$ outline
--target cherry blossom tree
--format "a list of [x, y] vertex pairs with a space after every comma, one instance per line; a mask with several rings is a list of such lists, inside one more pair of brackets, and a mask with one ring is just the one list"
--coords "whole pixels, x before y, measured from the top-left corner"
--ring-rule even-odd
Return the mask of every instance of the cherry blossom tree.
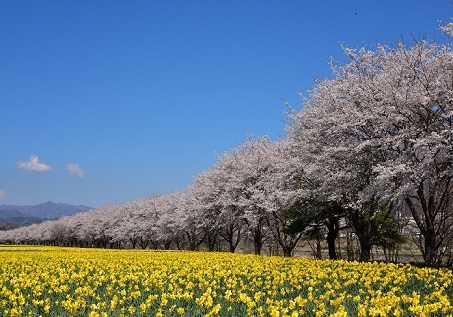
[[347, 217], [360, 242], [362, 260], [369, 259], [371, 246], [377, 243], [382, 226], [392, 219], [399, 202], [404, 200], [423, 237], [422, 251], [426, 262], [439, 262], [439, 253], [447, 236], [451, 235], [452, 211], [453, 137], [452, 125], [453, 119], [452, 105], [453, 97], [453, 57], [450, 45], [433, 43], [425, 39], [408, 45], [400, 41], [395, 47], [378, 45], [373, 50], [343, 48], [350, 61], [346, 64], [331, 62], [334, 78], [317, 81], [315, 88], [303, 102], [303, 110], [290, 112], [290, 123], [287, 128], [290, 141], [306, 164], [305, 172], [320, 184], [316, 192], [342, 204], [348, 210]]
[[263, 137], [255, 140], [249, 137], [245, 142], [229, 152], [224, 153], [223, 159], [228, 167], [227, 172], [231, 180], [230, 191], [233, 195], [235, 203], [235, 210], [239, 210], [241, 214], [240, 220], [245, 224], [252, 239], [254, 247], [254, 254], [260, 255], [264, 242], [270, 238], [268, 217], [270, 214], [266, 204], [265, 189], [259, 190], [260, 184], [265, 172], [269, 167], [269, 159], [265, 150], [273, 144], [267, 136]]
[[228, 245], [230, 252], [234, 253], [239, 243], [243, 237], [244, 226], [243, 217], [243, 208], [239, 205], [239, 201], [241, 193], [236, 176], [238, 172], [233, 162], [229, 159], [228, 152], [222, 156], [218, 155], [214, 164], [206, 171], [202, 171], [196, 176], [193, 184], [188, 188], [187, 195], [190, 208], [193, 212], [197, 212], [201, 220], [200, 226], [204, 229], [208, 242], [208, 246], [211, 250], [215, 248], [215, 244], [220, 242], [218, 238], [223, 239]]
[[49, 230], [49, 237], [51, 241], [53, 241], [54, 244], [59, 245], [66, 245], [70, 243], [71, 237], [70, 229], [65, 223], [65, 221], [67, 217], [62, 217], [64, 218], [54, 221], [52, 221]]
[[[283, 139], [269, 144], [261, 144], [262, 157], [267, 157], [267, 167], [262, 173], [260, 180], [254, 189], [255, 203], [268, 213], [267, 217], [269, 229], [273, 237], [282, 248], [284, 256], [291, 256], [294, 249], [297, 245], [299, 241], [306, 232], [307, 227], [299, 227], [299, 230], [293, 232], [286, 230], [294, 220], [293, 215], [294, 209], [302, 199], [306, 197], [307, 193], [306, 189], [303, 185], [306, 181], [304, 176], [303, 163], [294, 153], [287, 139]], [[310, 210], [307, 214], [311, 214]]]
[[246, 229], [252, 236], [255, 250], [255, 254], [260, 254], [264, 241], [271, 235], [268, 229], [268, 212], [265, 208], [266, 202], [260, 198], [254, 188], [259, 185], [259, 181], [267, 167], [269, 158], [261, 150], [261, 146], [271, 146], [272, 142], [267, 136], [256, 140], [249, 139], [244, 143], [232, 150], [216, 156], [216, 161], [209, 169], [198, 174], [193, 185], [189, 189], [190, 194], [201, 208], [201, 212], [206, 227], [214, 228], [219, 236], [228, 243], [230, 252], [234, 252], [238, 244], [244, 236]]
[[176, 244], [177, 249], [181, 249], [181, 244], [185, 235], [184, 228], [193, 233], [192, 228], [189, 229], [189, 224], [186, 225], [186, 220], [191, 219], [192, 215], [188, 213], [186, 208], [185, 210], [185, 193], [179, 192], [175, 192], [155, 197], [153, 201], [153, 207], [152, 212], [156, 215], [157, 219], [154, 225], [154, 229], [155, 241], [161, 244], [164, 249], [170, 249], [172, 243]]
[[287, 225], [289, 220], [284, 211], [286, 206], [294, 201], [299, 194], [299, 188], [292, 183], [299, 181], [300, 164], [290, 153], [288, 143], [284, 139], [273, 143], [269, 137], [265, 136], [257, 139], [248, 138], [244, 143], [218, 157], [216, 162], [209, 172], [201, 177], [199, 182], [206, 184], [206, 177], [211, 178], [211, 190], [206, 192], [216, 193], [211, 201], [210, 210], [218, 212], [216, 217], [225, 227], [218, 232], [227, 232], [229, 236], [222, 236], [230, 243], [230, 247], [234, 251], [233, 238], [236, 229], [236, 245], [242, 229], [243, 223], [252, 237], [255, 254], [260, 254], [264, 242], [272, 236], [282, 247], [285, 255], [289, 256], [303, 233], [288, 234], [282, 231], [283, 227]]
[[200, 247], [206, 239], [208, 233], [207, 229], [211, 228], [212, 223], [204, 218], [206, 206], [200, 205], [201, 201], [197, 193], [199, 191], [194, 191], [193, 189], [189, 188], [187, 192], [181, 194], [175, 213], [178, 216], [172, 219], [173, 227], [178, 228], [181, 233], [181, 242], [183, 242], [189, 250], [193, 251]]

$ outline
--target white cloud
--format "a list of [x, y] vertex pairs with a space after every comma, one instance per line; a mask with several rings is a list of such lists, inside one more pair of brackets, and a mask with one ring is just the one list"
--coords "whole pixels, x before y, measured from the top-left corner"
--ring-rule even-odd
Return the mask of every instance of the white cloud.
[[85, 176], [86, 172], [78, 165], [80, 164], [74, 163], [69, 163], [68, 165], [67, 163], [67, 168], [70, 175], [76, 177], [80, 177], [80, 178]]
[[38, 157], [35, 155], [31, 155], [28, 162], [21, 161], [17, 162], [18, 169], [19, 168], [28, 171], [33, 171], [40, 172], [49, 171], [52, 169], [51, 166], [47, 165], [43, 163], [40, 163]]
[[6, 191], [4, 190], [0, 190], [0, 198], [2, 198], [6, 196]]

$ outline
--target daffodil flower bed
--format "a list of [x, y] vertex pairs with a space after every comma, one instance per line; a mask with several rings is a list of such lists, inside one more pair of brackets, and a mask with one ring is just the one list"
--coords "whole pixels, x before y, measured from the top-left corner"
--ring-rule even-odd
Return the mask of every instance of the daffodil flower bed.
[[448, 269], [417, 268], [409, 265], [302, 259], [221, 253], [187, 252], [127, 251], [91, 249], [0, 246], [0, 315], [7, 316], [234, 316], [453, 316], [453, 273]]

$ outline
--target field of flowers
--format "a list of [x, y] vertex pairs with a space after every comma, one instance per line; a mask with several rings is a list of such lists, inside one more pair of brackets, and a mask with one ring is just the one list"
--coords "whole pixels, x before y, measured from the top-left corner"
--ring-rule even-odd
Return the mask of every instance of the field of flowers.
[[451, 316], [453, 312], [453, 272], [446, 269], [417, 268], [407, 265], [401, 265], [336, 261], [322, 261], [221, 253], [133, 251], [38, 247], [0, 246], [0, 315], [5, 316], [224, 316]]

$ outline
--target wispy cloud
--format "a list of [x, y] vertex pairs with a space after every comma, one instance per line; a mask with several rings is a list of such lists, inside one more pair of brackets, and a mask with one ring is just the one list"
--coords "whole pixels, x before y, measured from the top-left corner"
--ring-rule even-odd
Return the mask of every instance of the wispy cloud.
[[6, 196], [6, 191], [5, 190], [1, 190], [0, 188], [0, 199]]
[[72, 176], [81, 178], [85, 176], [86, 172], [76, 163], [70, 163], [68, 164], [67, 165], [67, 169], [70, 175]]
[[24, 170], [29, 171], [33, 171], [40, 172], [49, 171], [52, 169], [51, 166], [45, 164], [40, 162], [38, 156], [34, 155], [30, 155], [29, 161], [23, 162], [25, 161], [21, 161], [17, 162], [17, 167]]

